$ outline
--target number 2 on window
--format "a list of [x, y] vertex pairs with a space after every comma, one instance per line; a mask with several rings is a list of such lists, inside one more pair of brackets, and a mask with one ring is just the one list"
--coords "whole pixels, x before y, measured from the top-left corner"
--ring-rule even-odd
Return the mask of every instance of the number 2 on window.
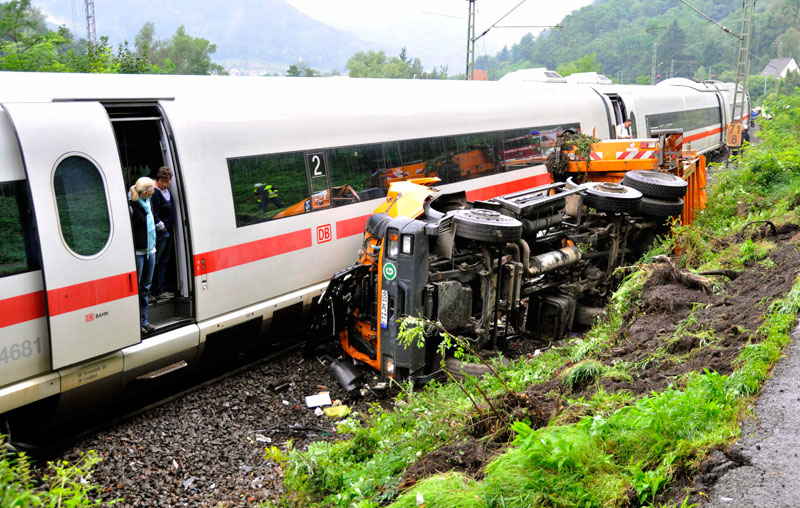
[[311, 159], [312, 161], [315, 165], [313, 172], [313, 176], [323, 176], [323, 174], [320, 170], [321, 160], [319, 155], [313, 155]]

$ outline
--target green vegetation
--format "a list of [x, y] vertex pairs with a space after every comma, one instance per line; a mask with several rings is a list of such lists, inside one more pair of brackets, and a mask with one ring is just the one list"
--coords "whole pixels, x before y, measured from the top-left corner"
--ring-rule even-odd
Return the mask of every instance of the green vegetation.
[[[507, 73], [518, 69], [543, 66], [566, 74], [589, 71], [603, 72], [617, 82], [650, 84], [654, 54], [659, 80], [674, 76], [734, 81], [739, 41], [708, 22], [679, 2], [664, 0], [608, 0], [593, 3], [570, 14], [559, 23], [564, 29], [546, 31], [540, 36], [526, 35], [519, 42], [491, 57], [479, 60], [478, 67], [487, 69], [490, 79], [497, 79]], [[772, 58], [800, 55], [800, 32], [797, 27], [800, 14], [800, 5], [790, 0], [756, 3], [751, 50], [751, 69], [754, 75], [749, 86], [754, 101], [759, 102], [764, 91], [765, 79], [757, 76]], [[737, 32], [741, 30], [741, 2], [733, 0], [698, 0], [691, 3], [710, 17]], [[767, 78], [768, 91], [775, 91], [775, 78]], [[776, 91], [790, 94], [795, 84]]]
[[108, 501], [98, 500], [99, 489], [91, 483], [92, 469], [102, 461], [94, 451], [82, 453], [76, 464], [71, 465], [64, 461], [48, 462], [45, 474], [41, 485], [37, 485], [33, 478], [33, 466], [31, 460], [23, 453], [9, 452], [4, 443], [4, 436], [0, 435], [0, 507], [42, 507], [53, 508], [60, 507], [85, 508], [114, 505], [120, 500]]
[[447, 79], [448, 75], [448, 66], [441, 66], [431, 72], [424, 71], [420, 59], [407, 57], [405, 46], [399, 56], [389, 58], [384, 51], [376, 51], [358, 52], [349, 59], [346, 66], [350, 77], [392, 78]]
[[[368, 415], [353, 415], [338, 428], [348, 439], [333, 443], [312, 443], [308, 450], [272, 451], [283, 463], [289, 496], [282, 503], [288, 506], [343, 506], [376, 507], [390, 502], [397, 507], [455, 507], [606, 506], [652, 505], [678, 476], [693, 473], [711, 450], [728, 444], [739, 436], [738, 418], [761, 387], [788, 340], [800, 306], [800, 277], [788, 293], [764, 306], [763, 323], [755, 330], [738, 329], [750, 339], [733, 363], [729, 376], [707, 370], [684, 373], [663, 390], [636, 396], [625, 390], [610, 391], [598, 383], [607, 380], [629, 383], [633, 375], [660, 361], [678, 365], [707, 348], [715, 349], [719, 341], [712, 329], [698, 328], [700, 314], [707, 306], [697, 304], [660, 347], [639, 361], [608, 364], [598, 359], [618, 343], [624, 327], [636, 315], [646, 282], [657, 266], [648, 262], [657, 254], [679, 252], [677, 263], [693, 270], [740, 269], [760, 263], [767, 270], [766, 257], [776, 246], [770, 242], [735, 235], [748, 221], [757, 220], [800, 224], [800, 154], [795, 144], [800, 109], [800, 90], [769, 105], [774, 117], [763, 123], [762, 144], [745, 149], [731, 169], [715, 171], [708, 207], [691, 226], [676, 226], [674, 236], [663, 238], [622, 283], [611, 299], [606, 317], [585, 335], [553, 348], [536, 357], [519, 359], [507, 367], [496, 366], [497, 374], [463, 383], [434, 384], [416, 393], [404, 386], [391, 411], [374, 406]], [[429, 452], [444, 445], [456, 450], [468, 435], [489, 443], [508, 432], [517, 437], [485, 467], [480, 481], [456, 471], [421, 479], [405, 477], [409, 467]], [[567, 392], [583, 390], [580, 399], [566, 399], [545, 426], [521, 419], [488, 418], [490, 404], [508, 416], [510, 408], [500, 402], [549, 380], [556, 380]], [[672, 345], [687, 337], [699, 344], [687, 354], [671, 353]], [[725, 238], [727, 249], [716, 249]]]
[[218, 74], [224, 73], [224, 68], [210, 61], [210, 55], [216, 51], [216, 46], [205, 39], [193, 37], [185, 33], [184, 27], [179, 27], [173, 37], [165, 41], [153, 40], [154, 28], [153, 23], [146, 23], [136, 38], [136, 48], [133, 52], [126, 41], [115, 50], [109, 45], [107, 37], [103, 37], [95, 44], [90, 44], [84, 39], [77, 40], [63, 25], [56, 31], [49, 30], [45, 24], [43, 14], [27, 0], [14, 0], [0, 4], [0, 70], [11, 71], [118, 73]]

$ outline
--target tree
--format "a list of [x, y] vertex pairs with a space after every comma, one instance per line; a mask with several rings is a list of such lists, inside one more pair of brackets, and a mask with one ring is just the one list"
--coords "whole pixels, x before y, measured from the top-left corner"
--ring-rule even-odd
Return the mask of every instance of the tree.
[[155, 25], [151, 22], [146, 22], [137, 34], [135, 38], [134, 45], [138, 55], [148, 55], [148, 63], [155, 66], [156, 62], [152, 59], [155, 58], [154, 52], [156, 48], [155, 45]]
[[583, 72], [602, 72], [602, 66], [596, 61], [597, 53], [592, 53], [573, 61], [562, 64], [557, 67], [557, 72], [563, 76], [567, 76], [571, 74]]
[[441, 79], [446, 78], [447, 67], [443, 67], [444, 77], [440, 73], [426, 72], [419, 58], [408, 58], [404, 47], [399, 56], [389, 58], [384, 51], [377, 51], [371, 50], [354, 54], [348, 61], [346, 67], [351, 77], [396, 78]]
[[224, 68], [210, 61], [210, 56], [217, 48], [207, 40], [189, 36], [181, 26], [172, 38], [166, 41], [158, 41], [154, 39], [155, 29], [153, 23], [146, 23], [137, 35], [135, 42], [136, 51], [130, 49], [127, 41], [119, 45], [115, 53], [107, 38], [102, 36], [97, 44], [89, 44], [84, 40], [76, 41], [68, 29], [62, 26], [55, 31], [47, 29], [42, 13], [31, 5], [29, 0], [14, 0], [0, 5], [0, 70], [56, 72], [127, 73], [177, 73], [197, 74], [224, 73]]
[[297, 77], [301, 76], [301, 72], [297, 65], [292, 64], [287, 71], [286, 75], [290, 77]]
[[[170, 39], [153, 43], [153, 57], [150, 62], [163, 68], [168, 68], [167, 60], [173, 64], [175, 74], [191, 74], [196, 75], [225, 74], [224, 68], [218, 64], [212, 63], [210, 55], [216, 52], [216, 45], [210, 43], [207, 39], [191, 36], [185, 32], [185, 26], [180, 26]], [[140, 32], [143, 47], [147, 40], [146, 24]]]

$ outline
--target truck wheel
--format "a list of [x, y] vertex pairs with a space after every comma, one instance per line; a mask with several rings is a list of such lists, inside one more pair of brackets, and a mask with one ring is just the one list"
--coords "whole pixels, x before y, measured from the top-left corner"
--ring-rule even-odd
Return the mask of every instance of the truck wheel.
[[649, 170], [634, 170], [626, 173], [621, 183], [624, 185], [637, 189], [645, 196], [655, 198], [668, 199], [681, 198], [685, 196], [688, 184], [685, 180], [673, 174]]
[[602, 182], [587, 188], [585, 192], [584, 204], [602, 212], [623, 213], [634, 213], [638, 211], [642, 200], [642, 193], [635, 189], [623, 185], [607, 182]]
[[477, 208], [472, 209], [456, 210], [452, 212], [453, 219], [456, 225], [456, 236], [473, 240], [492, 243], [502, 243], [515, 242], [521, 238], [523, 227], [521, 221], [492, 210]]
[[658, 199], [647, 197], [643, 197], [641, 202], [640, 213], [643, 215], [659, 217], [670, 217], [679, 215], [683, 212], [684, 202], [681, 198], [677, 198], [668, 200]]

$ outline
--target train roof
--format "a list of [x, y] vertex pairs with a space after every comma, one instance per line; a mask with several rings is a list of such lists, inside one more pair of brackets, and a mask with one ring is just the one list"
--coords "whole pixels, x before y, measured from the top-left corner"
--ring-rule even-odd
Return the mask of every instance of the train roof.
[[97, 101], [106, 102], [160, 102], [184, 150], [189, 147], [193, 156], [203, 158], [210, 147], [229, 146], [231, 154], [263, 151], [263, 136], [269, 136], [276, 152], [299, 150], [309, 146], [341, 146], [440, 136], [444, 131], [451, 135], [529, 127], [534, 117], [539, 125], [557, 125], [564, 122], [564, 111], [573, 111], [575, 119], [582, 118], [576, 111], [603, 110], [596, 93], [589, 88], [566, 90], [563, 85], [537, 87], [533, 93], [529, 83], [432, 80], [252, 77], [17, 73], [0, 73], [0, 103], [25, 102]]

